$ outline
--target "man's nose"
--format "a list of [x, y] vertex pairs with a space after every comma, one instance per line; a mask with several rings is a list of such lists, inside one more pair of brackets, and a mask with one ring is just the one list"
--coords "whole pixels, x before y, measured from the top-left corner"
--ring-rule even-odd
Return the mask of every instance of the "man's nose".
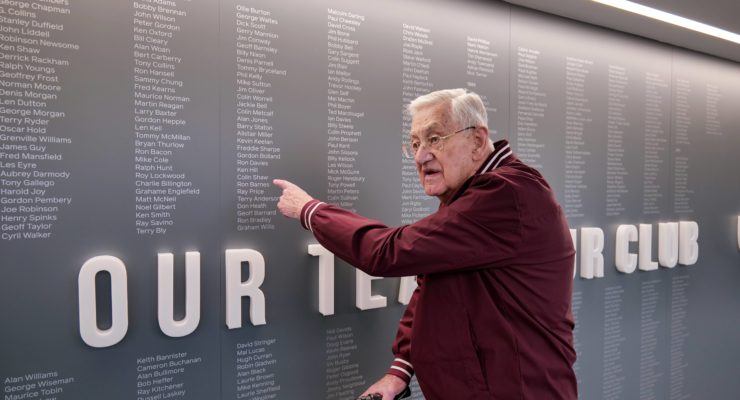
[[423, 146], [421, 147], [420, 147], [415, 155], [415, 159], [416, 163], [420, 166], [429, 161], [433, 159], [433, 153], [426, 147], [428, 146]]

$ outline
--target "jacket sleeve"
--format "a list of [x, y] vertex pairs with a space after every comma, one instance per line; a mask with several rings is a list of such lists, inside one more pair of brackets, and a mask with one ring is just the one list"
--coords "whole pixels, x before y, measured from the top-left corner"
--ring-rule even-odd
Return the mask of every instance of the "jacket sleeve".
[[475, 177], [465, 193], [451, 204], [440, 208], [437, 212], [413, 224], [391, 228], [378, 221], [366, 218], [333, 205], [313, 200], [304, 205], [301, 215], [301, 223], [307, 229], [311, 230], [318, 241], [337, 256], [354, 266], [373, 276], [398, 277], [467, 269], [488, 268], [507, 265], [514, 257], [516, 248], [521, 238], [521, 226], [520, 213], [514, 188], [506, 179], [490, 177]]
[[396, 337], [393, 344], [392, 349], [395, 358], [387, 373], [403, 379], [408, 385], [414, 373], [414, 368], [410, 361], [411, 337], [413, 326], [413, 320], [419, 291], [420, 291], [423, 284], [423, 277], [417, 277], [417, 283], [418, 285], [414, 292], [400, 321]]

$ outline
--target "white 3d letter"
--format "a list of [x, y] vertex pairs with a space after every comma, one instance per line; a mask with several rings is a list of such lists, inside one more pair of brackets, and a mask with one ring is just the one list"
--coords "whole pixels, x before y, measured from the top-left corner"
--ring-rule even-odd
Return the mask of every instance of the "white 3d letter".
[[386, 307], [387, 303], [386, 297], [379, 295], [372, 295], [372, 290], [371, 286], [372, 280], [383, 279], [380, 277], [373, 277], [358, 269], [356, 271], [356, 307], [362, 310], [367, 310], [369, 309]]
[[[118, 258], [106, 255], [94, 257], [86, 261], [81, 268], [78, 278], [79, 316], [79, 328], [81, 337], [88, 346], [100, 348], [112, 346], [121, 341], [127, 332], [128, 324], [127, 271], [124, 263]], [[109, 272], [111, 279], [111, 296], [112, 314], [111, 327], [106, 330], [99, 330], [97, 323], [96, 290], [95, 280], [96, 274], [102, 271]]]
[[637, 255], [629, 253], [629, 243], [634, 242], [638, 240], [638, 233], [637, 228], [633, 225], [620, 225], [617, 230], [616, 235], [615, 264], [618, 271], [628, 274], [634, 272], [637, 266]]
[[672, 222], [668, 223], [659, 223], [659, 233], [658, 237], [659, 241], [658, 250], [659, 257], [658, 258], [661, 266], [668, 268], [672, 268], [676, 266], [678, 259], [678, 252], [679, 234], [678, 223]]
[[639, 227], [640, 232], [639, 237], [639, 269], [645, 271], [650, 271], [658, 269], [658, 263], [652, 260], [652, 225], [648, 224], [640, 224]]
[[416, 276], [409, 276], [407, 277], [402, 277], [400, 281], [399, 293], [398, 298], [398, 302], [407, 306], [413, 294], [413, 293], [418, 286], [416, 279]]
[[575, 229], [569, 229], [573, 245], [574, 250], [576, 250], [576, 253], [574, 257], [573, 270], [573, 278], [577, 277], [576, 276], [577, 268], [577, 261], [578, 257], [577, 248], [577, 230]]
[[158, 253], [158, 320], [161, 331], [166, 335], [172, 337], [183, 337], [193, 332], [199, 324], [200, 318], [200, 252], [186, 252], [185, 268], [186, 272], [185, 309], [185, 316], [179, 321], [174, 321], [174, 257], [172, 253]]
[[697, 262], [698, 258], [699, 249], [697, 241], [699, 233], [699, 228], [697, 223], [693, 221], [679, 221], [679, 263], [686, 266], [695, 264]]
[[323, 316], [334, 315], [334, 254], [319, 244], [310, 244], [308, 247], [308, 253], [319, 258], [318, 294], [319, 296], [319, 311]]
[[604, 232], [599, 228], [592, 228], [581, 228], [581, 277], [586, 279], [599, 278], [604, 277], [604, 261], [602, 252], [604, 244]]
[[[261, 325], [266, 324], [265, 315], [265, 299], [264, 294], [260, 289], [265, 277], [265, 262], [261, 253], [250, 249], [227, 249], [225, 253], [226, 323], [229, 329], [241, 328], [242, 324], [242, 297], [250, 296], [250, 320], [253, 325]], [[249, 263], [249, 277], [246, 282], [242, 282], [241, 275], [241, 265], [244, 261]]]

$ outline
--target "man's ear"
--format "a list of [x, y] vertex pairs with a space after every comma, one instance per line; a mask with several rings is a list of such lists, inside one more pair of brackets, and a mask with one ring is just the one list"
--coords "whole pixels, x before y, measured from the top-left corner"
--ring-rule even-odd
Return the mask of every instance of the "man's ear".
[[487, 127], [476, 127], [474, 131], [472, 132], [474, 144], [473, 153], [473, 160], [478, 161], [486, 157], [487, 155], [488, 142], [489, 138], [489, 133]]

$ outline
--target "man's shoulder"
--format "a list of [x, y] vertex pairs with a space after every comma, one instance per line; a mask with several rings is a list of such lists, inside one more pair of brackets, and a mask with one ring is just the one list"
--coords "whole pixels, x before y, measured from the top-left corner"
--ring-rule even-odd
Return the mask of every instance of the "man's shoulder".
[[530, 208], [536, 205], [543, 206], [550, 203], [555, 204], [557, 203], [554, 192], [548, 183], [539, 171], [520, 162], [516, 162], [501, 166], [491, 171], [477, 175], [471, 185], [473, 189], [481, 193], [487, 193], [497, 196], [504, 194], [508, 197], [513, 197], [520, 207], [529, 204], [526, 208]]
[[479, 174], [474, 178], [473, 185], [496, 186], [511, 186], [515, 189], [524, 187], [535, 186], [549, 189], [549, 185], [540, 172], [535, 169], [517, 161], [517, 162], [504, 165], [487, 172]]

